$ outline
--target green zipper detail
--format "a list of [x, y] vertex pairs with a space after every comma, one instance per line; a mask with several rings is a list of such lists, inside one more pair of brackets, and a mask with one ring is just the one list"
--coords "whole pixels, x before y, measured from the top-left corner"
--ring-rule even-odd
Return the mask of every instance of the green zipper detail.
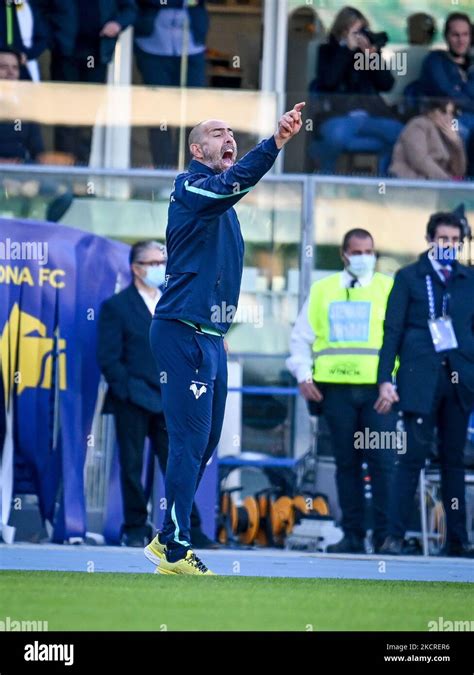
[[[217, 330], [213, 328], [206, 326], [201, 325], [200, 327], [202, 332], [216, 336], [221, 337], [224, 335]], [[196, 330], [198, 329], [198, 326], [193, 322], [187, 320], [181, 319], [177, 319], [180, 321], [192, 327]]]

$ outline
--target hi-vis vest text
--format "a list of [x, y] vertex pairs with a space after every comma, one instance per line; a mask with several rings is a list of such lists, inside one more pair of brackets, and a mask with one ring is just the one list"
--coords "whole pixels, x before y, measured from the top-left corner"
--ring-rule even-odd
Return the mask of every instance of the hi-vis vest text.
[[313, 377], [316, 382], [323, 382], [357, 384], [375, 384], [377, 380], [378, 356], [383, 340], [383, 324], [387, 302], [393, 283], [392, 278], [376, 272], [369, 285], [364, 287], [344, 288], [341, 284], [341, 273], [336, 273], [316, 282], [311, 287], [308, 311], [308, 318], [316, 336], [313, 346], [314, 365], [313, 370]]

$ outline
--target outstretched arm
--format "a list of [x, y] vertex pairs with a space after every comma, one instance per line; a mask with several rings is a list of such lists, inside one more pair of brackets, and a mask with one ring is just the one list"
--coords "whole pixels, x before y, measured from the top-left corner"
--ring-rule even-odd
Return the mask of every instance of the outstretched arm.
[[210, 215], [217, 215], [226, 211], [241, 199], [270, 169], [274, 163], [280, 149], [294, 136], [298, 133], [302, 126], [301, 111], [305, 104], [300, 102], [290, 111], [286, 113], [280, 118], [277, 131], [274, 136], [260, 143], [231, 167], [219, 174], [211, 175], [200, 173], [188, 174], [182, 182], [178, 178], [176, 183], [175, 198], [182, 200], [194, 211], [198, 213], [204, 211]]

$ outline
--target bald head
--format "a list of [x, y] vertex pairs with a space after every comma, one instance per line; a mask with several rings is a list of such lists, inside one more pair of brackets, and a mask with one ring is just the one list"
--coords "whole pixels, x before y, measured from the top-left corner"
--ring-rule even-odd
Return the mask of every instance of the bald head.
[[222, 120], [214, 119], [210, 119], [201, 122], [192, 129], [188, 137], [188, 141], [190, 152], [193, 158], [207, 165], [217, 172], [222, 172], [229, 168], [234, 164], [237, 153], [237, 146], [235, 142], [233, 132], [228, 123]]
[[188, 143], [191, 150], [191, 144], [201, 144], [206, 135], [215, 131], [221, 131], [226, 130], [229, 132], [233, 133], [228, 123], [222, 120], [211, 119], [209, 120], [205, 120], [196, 125], [190, 132], [188, 138]]
[[189, 134], [188, 139], [188, 145], [191, 150], [191, 144], [200, 144], [201, 142], [203, 127], [206, 123], [206, 120], [198, 124], [194, 127], [192, 129]]

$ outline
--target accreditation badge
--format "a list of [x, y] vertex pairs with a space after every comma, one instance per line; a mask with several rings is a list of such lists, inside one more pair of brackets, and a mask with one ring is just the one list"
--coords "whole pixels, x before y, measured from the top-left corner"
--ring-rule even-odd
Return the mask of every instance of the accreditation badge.
[[457, 348], [458, 344], [452, 323], [451, 317], [447, 316], [427, 320], [434, 347], [436, 352], [439, 352]]
[[330, 303], [329, 308], [330, 341], [335, 342], [339, 341], [346, 342], [367, 342], [369, 339], [370, 325], [371, 303], [366, 301], [353, 301], [347, 302], [335, 301]]

